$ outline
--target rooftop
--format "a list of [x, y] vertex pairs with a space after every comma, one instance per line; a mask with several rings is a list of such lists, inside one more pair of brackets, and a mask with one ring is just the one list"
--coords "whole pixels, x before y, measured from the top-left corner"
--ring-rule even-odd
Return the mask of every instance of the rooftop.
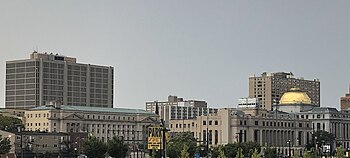
[[[61, 110], [74, 111], [78, 111], [95, 112], [102, 112], [117, 113], [121, 113], [138, 114], [155, 114], [142, 109], [137, 109], [119, 108], [112, 108], [96, 107], [78, 106], [73, 106], [61, 105], [60, 108]], [[31, 110], [53, 110], [58, 109], [53, 106], [40, 106], [30, 109]]]

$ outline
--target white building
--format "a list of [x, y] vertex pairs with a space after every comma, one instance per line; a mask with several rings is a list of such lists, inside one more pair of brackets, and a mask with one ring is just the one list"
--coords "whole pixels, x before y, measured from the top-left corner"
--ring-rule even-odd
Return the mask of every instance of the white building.
[[205, 101], [191, 100], [184, 100], [183, 98], [179, 98], [176, 96], [170, 96], [172, 95], [168, 96], [168, 101], [160, 101], [146, 102], [146, 111], [153, 112], [151, 113], [156, 113], [158, 106], [158, 115], [159, 113], [161, 119], [164, 119], [166, 125], [168, 126], [169, 124], [169, 120], [176, 120], [191, 119], [208, 113], [213, 113], [217, 112], [217, 109], [213, 108], [209, 108], [207, 107], [207, 103]]

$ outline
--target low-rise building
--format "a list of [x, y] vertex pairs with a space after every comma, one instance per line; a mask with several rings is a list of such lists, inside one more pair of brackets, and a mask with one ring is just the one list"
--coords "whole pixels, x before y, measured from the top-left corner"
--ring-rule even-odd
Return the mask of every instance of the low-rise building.
[[28, 157], [41, 156], [46, 153], [59, 153], [63, 151], [63, 150], [67, 148], [67, 144], [70, 140], [70, 135], [66, 133], [54, 132], [46, 133], [48, 132], [35, 132], [31, 131], [13, 132], [6, 131], [0, 130], [0, 134], [1, 136], [9, 138], [11, 146], [11, 149], [8, 155], [15, 155], [20, 156], [22, 155]]
[[138, 109], [114, 108], [91, 107], [75, 106], [68, 106], [56, 104], [57, 105], [52, 105], [36, 107], [25, 112], [25, 129], [28, 131], [63, 132], [87, 132], [89, 135], [94, 136], [104, 141], [111, 139], [115, 136], [122, 137], [125, 141], [140, 140], [145, 140], [147, 128], [150, 125], [159, 124], [159, 116], [153, 113], [148, 112], [144, 110]]

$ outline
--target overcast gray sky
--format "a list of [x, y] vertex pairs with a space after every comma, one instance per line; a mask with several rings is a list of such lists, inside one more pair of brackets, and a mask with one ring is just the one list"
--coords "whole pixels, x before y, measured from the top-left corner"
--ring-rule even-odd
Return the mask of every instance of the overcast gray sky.
[[144, 108], [145, 101], [166, 100], [168, 95], [177, 95], [186, 99], [206, 100], [211, 107], [232, 107], [236, 105], [237, 99], [248, 95], [248, 76], [262, 72], [291, 71], [297, 76], [302, 76], [308, 79], [320, 78], [321, 84], [321, 106], [339, 107], [339, 97], [347, 93], [350, 76], [349, 60], [350, 56], [350, 1], [314, 1], [310, 0], [302, 1], [283, 0], [267, 1], [202, 0], [150, 1], [127, 0], [123, 1], [110, 0], [98, 1], [78, 0], [62, 1], [30, 0], [20, 1], [13, 0], [9, 1], [0, 1], [0, 50], [1, 56], [0, 83], [0, 107], [4, 107], [5, 60], [29, 58], [29, 54], [38, 46], [40, 52], [51, 52], [76, 57], [79, 62], [115, 66], [115, 107], [125, 107]]

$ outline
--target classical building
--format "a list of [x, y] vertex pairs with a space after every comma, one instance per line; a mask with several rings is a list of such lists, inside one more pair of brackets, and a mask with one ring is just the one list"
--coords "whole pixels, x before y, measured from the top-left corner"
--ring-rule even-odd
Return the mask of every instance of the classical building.
[[280, 72], [274, 73], [268, 73], [264, 72], [259, 76], [255, 76], [249, 77], [249, 97], [254, 98], [258, 98], [261, 104], [261, 108], [267, 109], [268, 110], [272, 110], [272, 105], [280, 100], [283, 93], [294, 87], [299, 87], [301, 90], [306, 92], [310, 97], [312, 105], [320, 106], [320, 83], [318, 79], [310, 80], [305, 80], [303, 77], [297, 78], [294, 77], [293, 73]]
[[278, 153], [288, 155], [289, 151], [289, 144], [291, 144], [291, 153], [300, 155], [303, 152], [306, 142], [310, 141], [312, 132], [311, 123], [309, 120], [295, 118], [287, 113], [279, 112], [277, 114], [256, 108], [255, 110], [251, 108], [247, 109], [242, 108], [238, 109], [229, 109], [225, 108], [223, 109], [219, 109], [217, 113], [206, 115], [208, 116], [199, 116], [193, 119], [181, 120], [170, 120], [171, 136], [179, 132], [188, 131], [192, 132], [198, 142], [205, 144], [208, 140], [209, 146], [214, 146], [237, 142], [246, 142], [251, 141], [258, 142], [263, 148], [268, 147], [277, 147]]
[[[67, 148], [67, 143], [70, 141], [70, 135], [66, 133], [60, 133], [56, 132], [54, 133], [36, 132], [30, 131], [16, 132], [12, 132], [0, 130], [0, 134], [1, 136], [9, 138], [11, 146], [11, 147], [10, 151], [8, 155], [17, 155], [17, 158], [21, 156], [23, 151], [23, 156], [30, 157], [40, 157], [44, 155], [42, 154], [49, 153], [58, 153], [62, 151], [63, 149]], [[21, 147], [22, 144], [22, 149]]]
[[124, 141], [145, 140], [146, 136], [147, 127], [151, 125], [159, 124], [159, 116], [141, 109], [108, 108], [96, 107], [72, 106], [68, 106], [56, 104], [57, 105], [49, 105], [32, 108], [25, 112], [25, 130], [30, 131], [64, 132], [87, 132], [89, 135], [94, 136], [104, 141], [111, 139], [115, 136], [122, 137]]
[[313, 105], [311, 100], [307, 93], [302, 91], [300, 88], [291, 88], [291, 89], [285, 92], [282, 96], [279, 103], [274, 105], [273, 104], [273, 109], [285, 112], [291, 113], [295, 113], [297, 112], [310, 110], [316, 107], [318, 107], [317, 105]]
[[202, 115], [209, 113], [214, 113], [218, 110], [214, 108], [209, 108], [207, 107], [207, 103], [205, 101], [191, 100], [184, 100], [183, 98], [179, 98], [176, 96], [170, 96], [172, 95], [168, 96], [168, 101], [162, 101], [146, 102], [146, 110], [153, 113], [158, 113], [161, 119], [164, 119], [166, 125], [168, 126], [169, 124], [169, 120], [177, 119], [181, 120], [194, 118], [194, 117]]
[[294, 88], [283, 94], [283, 95], [279, 104], [274, 106], [277, 110], [288, 113], [292, 115], [298, 119], [310, 120], [312, 125], [312, 130], [313, 132], [322, 130], [334, 134], [335, 138], [335, 142], [326, 142], [331, 146], [332, 150], [336, 144], [342, 144], [345, 149], [350, 148], [350, 110], [345, 110], [339, 111], [335, 108], [327, 107], [318, 107], [312, 104], [311, 100], [306, 93], [301, 91], [302, 90]]
[[66, 105], [99, 107], [113, 107], [113, 95], [114, 71], [113, 67], [78, 63], [76, 62], [76, 58], [53, 54], [33, 52], [30, 56], [30, 59], [6, 61], [6, 90], [5, 95], [6, 97], [5, 108], [19, 108], [26, 109], [47, 104], [47, 102], [54, 100], [59, 100]]
[[350, 109], [350, 85], [349, 87], [349, 93], [348, 93], [343, 97], [340, 98], [340, 104], [341, 110], [343, 110]]

